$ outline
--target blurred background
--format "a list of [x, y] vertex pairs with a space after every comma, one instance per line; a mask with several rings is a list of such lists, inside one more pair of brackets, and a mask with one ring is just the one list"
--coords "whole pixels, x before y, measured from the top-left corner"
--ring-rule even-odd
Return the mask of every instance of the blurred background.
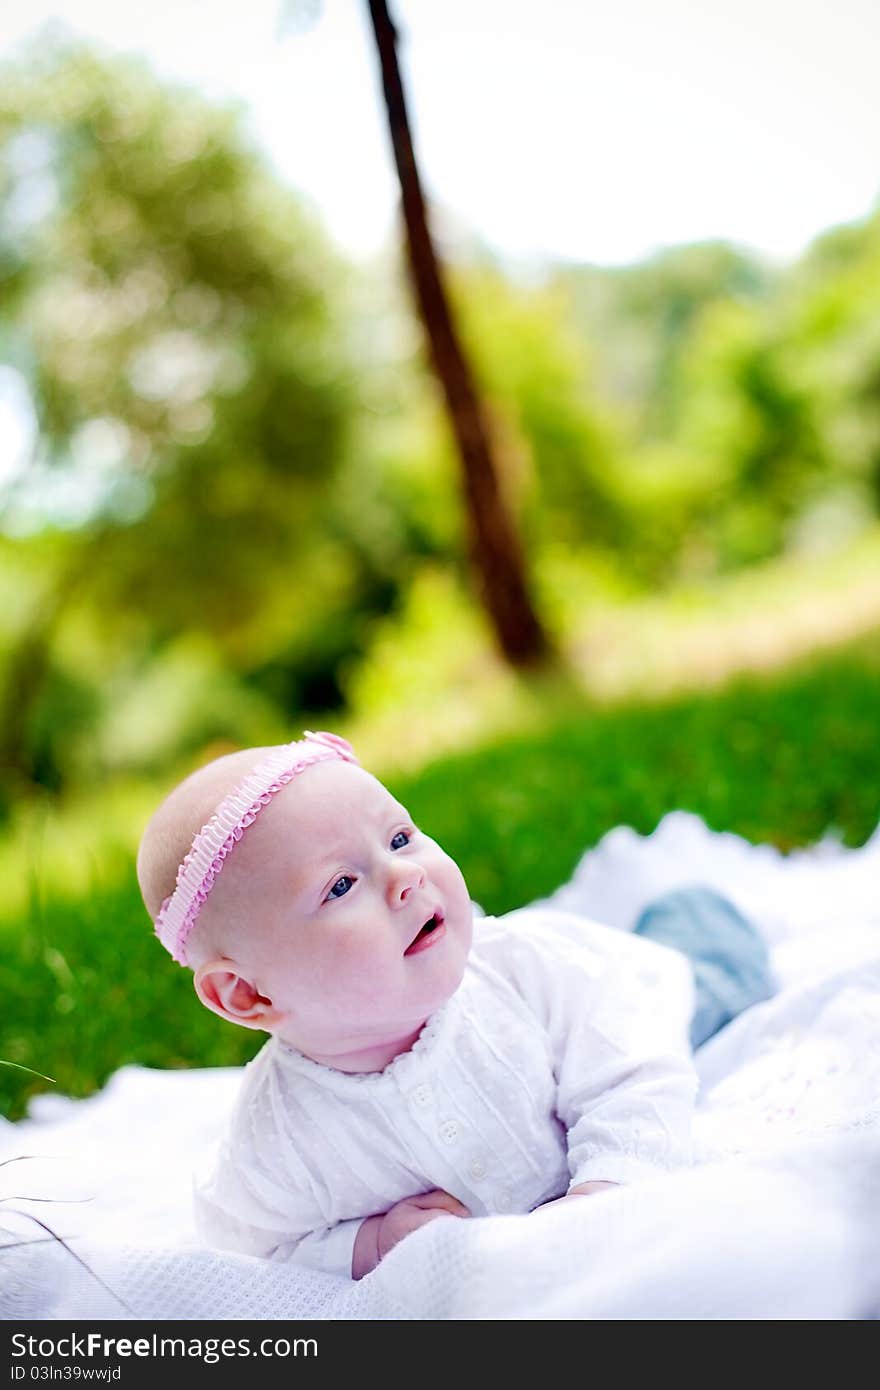
[[463, 866], [475, 899], [499, 913], [552, 890], [605, 831], [624, 822], [647, 834], [674, 807], [787, 851], [827, 835], [862, 844], [880, 820], [880, 278], [878, 8], [867, 0], [814, 3], [622, 0], [616, 5], [393, 0], [416, 149], [450, 304], [488, 437], [519, 579], [539, 641], [517, 659], [487, 598], [480, 529], [410, 283], [378, 60], [366, 0], [159, 3], [141, 11], [100, 0], [7, 0], [0, 23], [0, 973], [5, 995], [0, 1047], [0, 1101], [14, 1118], [47, 1072], [61, 1091], [86, 1095], [120, 1064], [203, 1065], [243, 1061], [261, 1040], [209, 1017], [151, 935], [132, 872], [143, 823], [175, 780], [217, 753], [325, 727], [341, 732]]

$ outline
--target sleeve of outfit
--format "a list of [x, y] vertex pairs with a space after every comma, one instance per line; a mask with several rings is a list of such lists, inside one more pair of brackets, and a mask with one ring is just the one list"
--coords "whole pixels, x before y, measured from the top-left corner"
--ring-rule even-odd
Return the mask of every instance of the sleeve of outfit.
[[688, 1040], [688, 1026], [694, 1002], [691, 966], [681, 954], [654, 942], [565, 913], [534, 907], [503, 918], [508, 977], [545, 1027], [551, 1050], [557, 1097], [556, 1112], [566, 1130], [571, 1186], [597, 1180], [624, 1183], [691, 1162], [691, 1127], [697, 1083]]
[[341, 1221], [331, 1226], [309, 1227], [305, 1203], [299, 1213], [292, 1213], [290, 1197], [284, 1202], [285, 1211], [276, 1211], [256, 1199], [245, 1187], [228, 1154], [221, 1155], [210, 1178], [195, 1185], [196, 1224], [199, 1235], [212, 1246], [254, 1256], [295, 1263], [327, 1273], [351, 1278], [354, 1243], [363, 1220], [359, 1219]]
[[272, 1118], [273, 1107], [265, 1102], [266, 1077], [257, 1058], [255, 1071], [246, 1076], [227, 1135], [205, 1172], [197, 1176], [194, 1189], [195, 1220], [198, 1233], [208, 1244], [235, 1252], [299, 1264], [350, 1279], [354, 1244], [363, 1219], [342, 1220], [329, 1224], [314, 1189], [310, 1174]]

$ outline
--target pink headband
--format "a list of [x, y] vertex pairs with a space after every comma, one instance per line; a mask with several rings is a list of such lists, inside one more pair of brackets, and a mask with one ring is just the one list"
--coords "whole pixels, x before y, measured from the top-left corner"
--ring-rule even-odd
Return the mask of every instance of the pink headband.
[[306, 731], [302, 740], [278, 747], [264, 760], [255, 766], [248, 775], [220, 804], [205, 826], [196, 834], [191, 848], [178, 869], [175, 890], [163, 903], [155, 922], [155, 931], [164, 946], [179, 963], [186, 965], [186, 941], [227, 857], [261, 810], [281, 788], [309, 766], [330, 759], [338, 759], [359, 765], [353, 750], [346, 740], [330, 733]]

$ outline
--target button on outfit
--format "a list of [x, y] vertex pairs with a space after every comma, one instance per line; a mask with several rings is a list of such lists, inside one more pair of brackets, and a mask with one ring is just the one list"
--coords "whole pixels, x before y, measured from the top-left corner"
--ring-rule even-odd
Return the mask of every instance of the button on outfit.
[[697, 1083], [686, 1035], [694, 1003], [691, 968], [679, 953], [653, 941], [546, 908], [531, 908], [497, 919], [479, 918], [465, 975], [456, 993], [427, 1021], [414, 1045], [377, 1073], [349, 1074], [318, 1064], [274, 1037], [245, 1069], [242, 1089], [218, 1158], [196, 1188], [199, 1231], [210, 1242], [239, 1252], [292, 1260], [335, 1273], [350, 1274], [353, 1243], [364, 1218], [434, 1187], [450, 1192], [477, 1217], [503, 1211], [524, 1213], [590, 1179], [625, 1183], [689, 1161], [690, 1123]]

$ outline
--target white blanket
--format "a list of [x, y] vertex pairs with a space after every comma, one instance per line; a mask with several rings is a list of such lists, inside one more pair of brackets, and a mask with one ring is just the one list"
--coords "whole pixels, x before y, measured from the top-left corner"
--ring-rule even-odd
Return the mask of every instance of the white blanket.
[[[695, 1168], [525, 1216], [434, 1222], [409, 1238], [359, 1284], [297, 1268], [199, 1248], [191, 1224], [189, 1182], [195, 1160], [220, 1132], [237, 1086], [235, 1069], [167, 1073], [124, 1067], [98, 1096], [79, 1102], [48, 1094], [34, 1102], [29, 1120], [0, 1126], [3, 1198], [0, 1315], [6, 1318], [307, 1319], [585, 1318], [589, 1319], [864, 1318], [880, 1316], [880, 830], [862, 850], [849, 851], [831, 842], [789, 857], [708, 830], [697, 818], [676, 812], [647, 839], [621, 828], [607, 836], [552, 899], [560, 906], [627, 929], [645, 902], [667, 887], [698, 880], [720, 888], [762, 927], [768, 942], [781, 993], [736, 1020], [696, 1055], [701, 1079]], [[66, 1238], [63, 1246], [28, 1221], [28, 1211]]]

